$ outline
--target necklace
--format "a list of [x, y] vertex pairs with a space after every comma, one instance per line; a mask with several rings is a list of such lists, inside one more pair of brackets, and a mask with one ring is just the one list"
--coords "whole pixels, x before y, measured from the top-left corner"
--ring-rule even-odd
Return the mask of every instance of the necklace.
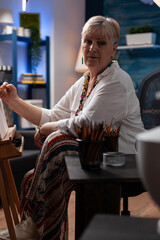
[[88, 87], [89, 79], [90, 81], [90, 77], [88, 74], [86, 81], [84, 83], [82, 90], [82, 92], [79, 106], [75, 114], [75, 116], [77, 116], [79, 111], [81, 111], [83, 108], [85, 97], [88, 98], [90, 95], [92, 91], [95, 87], [98, 81], [97, 82], [97, 78], [93, 85], [87, 96], [86, 97]]
[[[93, 85], [90, 91], [86, 97], [88, 86], [88, 84], [90, 79], [90, 75], [88, 74], [83, 86], [82, 91], [80, 102], [79, 106], [75, 114], [76, 117], [78, 114], [83, 108], [85, 97], [88, 98], [90, 95], [92, 91], [95, 87], [98, 81], [97, 82], [97, 78]], [[112, 65], [113, 61], [111, 61], [108, 66], [108, 67], [112, 67], [110, 66]]]

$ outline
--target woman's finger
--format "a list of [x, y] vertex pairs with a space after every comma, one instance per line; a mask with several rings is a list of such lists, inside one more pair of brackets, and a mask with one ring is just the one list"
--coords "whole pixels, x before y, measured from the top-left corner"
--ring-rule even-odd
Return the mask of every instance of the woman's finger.
[[40, 129], [40, 127], [37, 132], [36, 132], [34, 136], [34, 140], [36, 145], [41, 148], [43, 144], [43, 143], [42, 139], [45, 137], [41, 134]]

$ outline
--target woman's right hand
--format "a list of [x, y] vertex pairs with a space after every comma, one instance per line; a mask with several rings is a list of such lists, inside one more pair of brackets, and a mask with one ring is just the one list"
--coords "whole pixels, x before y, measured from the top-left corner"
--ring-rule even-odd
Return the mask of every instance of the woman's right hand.
[[10, 104], [13, 100], [17, 98], [17, 91], [14, 85], [12, 84], [10, 84], [6, 82], [4, 82], [0, 87], [0, 98], [9, 105], [10, 105]]

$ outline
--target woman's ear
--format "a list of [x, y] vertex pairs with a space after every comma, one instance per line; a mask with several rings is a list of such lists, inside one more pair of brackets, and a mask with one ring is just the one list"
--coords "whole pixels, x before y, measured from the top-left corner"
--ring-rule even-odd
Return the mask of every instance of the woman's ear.
[[118, 45], [116, 42], [113, 46], [113, 53], [111, 57], [111, 59], [112, 61], [115, 57], [116, 52]]
[[112, 59], [113, 59], [115, 55], [118, 45], [116, 42], [113, 46], [113, 52], [112, 56], [113, 54]]
[[118, 44], [116, 42], [113, 46], [113, 51], [115, 52], [117, 50]]

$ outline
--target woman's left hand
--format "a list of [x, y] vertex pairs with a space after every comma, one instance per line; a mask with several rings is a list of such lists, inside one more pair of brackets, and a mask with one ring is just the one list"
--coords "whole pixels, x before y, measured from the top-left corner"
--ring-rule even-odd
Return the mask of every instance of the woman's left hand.
[[49, 122], [47, 123], [46, 123], [40, 127], [38, 131], [35, 133], [34, 140], [36, 145], [41, 148], [43, 144], [43, 139], [47, 137], [47, 136], [53, 132], [57, 131], [58, 129], [58, 123], [56, 122]]

